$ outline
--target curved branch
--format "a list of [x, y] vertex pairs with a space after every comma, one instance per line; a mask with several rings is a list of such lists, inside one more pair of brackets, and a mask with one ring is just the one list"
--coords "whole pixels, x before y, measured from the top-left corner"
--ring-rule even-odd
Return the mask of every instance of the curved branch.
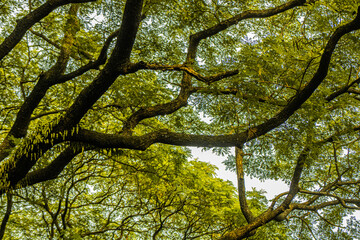
[[338, 225], [333, 223], [329, 220], [323, 216], [317, 211], [315, 209], [315, 212], [320, 219], [324, 221], [330, 225], [331, 225], [338, 228], [344, 228], [342, 229], [346, 228], [341, 226], [342, 225]]
[[243, 164], [243, 158], [244, 154], [241, 147], [235, 147], [236, 166], [236, 170], [238, 183], [238, 193], [241, 210], [248, 223], [253, 222], [254, 218], [255, 218], [249, 207], [247, 203], [245, 186], [245, 182]]
[[56, 63], [47, 72], [40, 75], [37, 83], [34, 87], [29, 96], [25, 100], [16, 116], [16, 118], [8, 134], [1, 144], [0, 147], [0, 162], [7, 157], [13, 147], [15, 147], [17, 138], [22, 138], [26, 136], [28, 127], [31, 120], [31, 115], [42, 99], [45, 95], [47, 91], [53, 84], [54, 80], [65, 71], [71, 52], [71, 47], [74, 41], [75, 35], [78, 30], [77, 25], [78, 25], [76, 16], [80, 6], [76, 4], [72, 4], [69, 10], [69, 17], [65, 24], [64, 31], [65, 31], [61, 47], [61, 50]]
[[6, 195], [7, 199], [7, 203], [6, 210], [5, 214], [1, 223], [0, 230], [0, 240], [3, 239], [5, 233], [6, 225], [10, 217], [13, 203], [12, 198], [12, 193], [8, 192]]
[[[65, 131], [71, 129], [77, 124], [87, 111], [103, 94], [111, 85], [121, 73], [129, 73], [134, 71], [133, 66], [129, 61], [131, 50], [135, 40], [141, 18], [141, 13], [143, 4], [142, 0], [128, 0], [125, 7], [122, 24], [120, 30], [117, 40], [117, 44], [107, 64], [96, 79], [86, 88], [81, 92], [71, 107], [66, 112], [64, 116], [51, 128], [51, 133], [55, 135], [59, 135]], [[6, 175], [2, 179], [4, 188], [15, 186], [20, 180], [24, 178], [37, 161], [37, 159], [41, 156], [55, 144], [64, 141], [58, 138], [49, 141], [34, 143], [30, 140], [32, 151], [24, 152], [9, 162], [3, 163], [7, 171]], [[36, 86], [46, 88], [47, 83], [40, 80]], [[23, 110], [29, 111], [27, 108]], [[23, 131], [23, 128], [18, 129]]]
[[289, 194], [289, 192], [285, 192], [281, 193], [274, 197], [274, 199], [273, 199], [271, 204], [269, 208], [270, 210], [274, 210], [273, 209], [276, 203], [280, 198]]
[[318, 68], [316, 72], [310, 81], [280, 112], [270, 119], [259, 125], [248, 129], [249, 140], [253, 139], [262, 135], [277, 127], [283, 123], [298, 110], [301, 106], [312, 94], [322, 82], [328, 74], [328, 70], [332, 54], [333, 53], [338, 42], [342, 36], [353, 31], [360, 29], [360, 10], [354, 20], [348, 23], [337, 28], [328, 41], [320, 60]]
[[295, 7], [304, 5], [306, 2], [306, 0], [294, 0], [288, 2], [284, 4], [270, 9], [264, 10], [251, 10], [245, 11], [233, 17], [221, 22], [216, 25], [212, 27], [194, 34], [190, 36], [190, 41], [188, 54], [187, 58], [187, 62], [191, 62], [195, 59], [197, 48], [201, 40], [205, 39], [214, 35], [230, 27], [231, 26], [236, 24], [245, 19], [258, 18], [264, 18], [268, 17], [273, 16], [286, 11]]
[[77, 19], [76, 15], [80, 5], [74, 4], [70, 8], [69, 13], [69, 17], [66, 23], [64, 30], [65, 32], [61, 47], [61, 51], [56, 62], [54, 66], [50, 68], [47, 72], [41, 75], [38, 82], [34, 88], [21, 107], [17, 115], [14, 123], [11, 129], [9, 134], [17, 138], [24, 137], [26, 134], [29, 123], [30, 123], [31, 115], [41, 100], [45, 95], [47, 90], [53, 85], [52, 82], [60, 75], [65, 71], [71, 52], [71, 47], [74, 41], [75, 35], [78, 31], [77, 24]]
[[[145, 108], [141, 108], [129, 117], [125, 122], [122, 131], [124, 133], [129, 134], [134, 127], [142, 120], [148, 118], [157, 116], [162, 115], [170, 114], [187, 105], [187, 102], [190, 95], [190, 91], [186, 88], [182, 87], [180, 92], [177, 98], [170, 102], [149, 107]], [[185, 75], [183, 78], [187, 79], [190, 75]]]
[[18, 43], [23, 37], [27, 30], [31, 28], [34, 24], [38, 22], [52, 12], [52, 11], [61, 6], [72, 3], [78, 3], [93, 2], [97, 0], [49, 0], [44, 4], [39, 7], [22, 18], [18, 20], [15, 28], [11, 34], [1, 43], [0, 48], [0, 62]]

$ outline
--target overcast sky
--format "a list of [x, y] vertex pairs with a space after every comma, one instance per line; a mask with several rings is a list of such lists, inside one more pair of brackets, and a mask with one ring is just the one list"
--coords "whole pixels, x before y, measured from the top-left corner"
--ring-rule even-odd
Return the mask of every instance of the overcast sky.
[[[215, 154], [210, 150], [208, 151], [202, 151], [202, 148], [190, 147], [194, 159], [196, 158], [200, 161], [208, 162], [218, 167], [217, 173], [218, 177], [219, 177], [225, 180], [230, 180], [237, 189], [236, 174], [237, 173], [225, 170], [225, 166], [222, 162], [226, 159], [226, 157], [222, 157]], [[261, 182], [260, 180], [256, 179], [252, 179], [245, 176], [245, 185], [247, 191], [253, 189], [251, 188], [255, 188], [258, 190], [262, 189], [266, 191], [265, 197], [270, 200], [280, 193], [288, 191], [288, 187], [284, 182], [280, 181], [269, 180]], [[360, 217], [360, 211], [355, 211], [354, 215], [359, 221]], [[236, 153], [234, 147], [232, 150], [232, 154]], [[348, 219], [349, 217], [345, 218]]]
[[[196, 158], [201, 161], [208, 162], [218, 167], [217, 173], [219, 177], [225, 180], [229, 180], [233, 182], [234, 186], [237, 188], [236, 178], [236, 174], [237, 173], [225, 170], [225, 166], [222, 162], [227, 158], [225, 157], [219, 156], [215, 154], [211, 151], [202, 151], [202, 148], [191, 147], [194, 160]], [[277, 181], [269, 180], [262, 182], [257, 179], [251, 179], [245, 176], [245, 180], [246, 190], [250, 190], [254, 187], [258, 190], [262, 189], [267, 192], [265, 195], [269, 201], [271, 199], [276, 195], [288, 191], [288, 186], [281, 181]], [[234, 147], [232, 150], [234, 155]]]

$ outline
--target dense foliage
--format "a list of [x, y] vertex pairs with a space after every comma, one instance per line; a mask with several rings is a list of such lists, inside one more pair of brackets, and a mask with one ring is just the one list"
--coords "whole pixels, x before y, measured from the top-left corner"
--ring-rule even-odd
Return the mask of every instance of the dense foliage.
[[[360, 223], [353, 215], [360, 207], [359, 114], [360, 92], [360, 17], [358, 0], [273, 0], [269, 1], [191, 0], [31, 0], [27, 1], [1, 0], [0, 5], [0, 141], [0, 184], [2, 221], [0, 228], [0, 239], [244, 239], [360, 239], [358, 228]], [[210, 148], [219, 154], [228, 155], [225, 165], [237, 173], [238, 185], [236, 190], [231, 184], [216, 177], [212, 165], [192, 160], [187, 146]], [[289, 184], [289, 190], [268, 201], [261, 191], [246, 191], [244, 174], [260, 179], [280, 179]], [[235, 156], [230, 155], [230, 147], [235, 148]]]

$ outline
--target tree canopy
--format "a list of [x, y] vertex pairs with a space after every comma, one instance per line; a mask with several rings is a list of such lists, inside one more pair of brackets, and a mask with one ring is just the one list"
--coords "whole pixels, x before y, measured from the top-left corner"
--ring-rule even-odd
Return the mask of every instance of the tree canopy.
[[[1, 0], [0, 5], [0, 142], [0, 184], [2, 221], [0, 228], [0, 239], [196, 239], [358, 239], [360, 222], [351, 215], [360, 208], [359, 114], [360, 92], [360, 0], [273, 0], [269, 1], [191, 0], [33, 0], [25, 1]], [[237, 173], [238, 187], [215, 176], [214, 165], [190, 159], [189, 146], [207, 148], [227, 157], [226, 166]], [[265, 199], [263, 191], [245, 190], [244, 174], [260, 179], [282, 180], [289, 185], [289, 190], [270, 200]], [[231, 155], [229, 148], [235, 148], [235, 155]]]

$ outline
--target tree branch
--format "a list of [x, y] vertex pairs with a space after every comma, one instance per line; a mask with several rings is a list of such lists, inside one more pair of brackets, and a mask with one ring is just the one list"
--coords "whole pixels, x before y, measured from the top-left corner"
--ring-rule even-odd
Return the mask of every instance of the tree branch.
[[10, 35], [1, 43], [0, 48], [0, 62], [18, 43], [23, 37], [27, 30], [31, 28], [34, 24], [38, 22], [49, 14], [54, 10], [60, 6], [72, 3], [78, 3], [93, 2], [97, 0], [48, 0], [47, 2], [17, 21], [16, 27]]
[[300, 108], [302, 104], [306, 101], [323, 81], [327, 75], [330, 62], [332, 54], [337, 44], [341, 37], [350, 32], [360, 29], [360, 10], [354, 20], [348, 23], [337, 28], [328, 41], [320, 60], [319, 66], [316, 72], [308, 84], [283, 108], [280, 112], [270, 119], [259, 125], [248, 129], [249, 140], [253, 139], [260, 136], [277, 127], [286, 121], [294, 112]]
[[251, 95], [249, 95], [243, 92], [242, 93], [240, 89], [233, 88], [219, 89], [214, 89], [203, 87], [193, 87], [190, 89], [191, 93], [201, 93], [217, 95], [233, 95], [239, 98], [239, 99], [252, 100], [257, 101], [261, 103], [265, 103], [272, 104], [278, 106], [286, 106], [286, 101], [283, 101], [272, 98], [265, 96], [266, 97]]
[[30, 94], [25, 100], [16, 116], [15, 121], [10, 130], [8, 134], [3, 141], [0, 146], [0, 162], [7, 157], [11, 150], [16, 144], [15, 142], [17, 138], [22, 138], [26, 136], [28, 127], [31, 120], [31, 116], [33, 112], [40, 102], [45, 95], [47, 90], [52, 86], [55, 79], [65, 71], [71, 52], [71, 47], [74, 41], [75, 34], [78, 30], [77, 25], [77, 12], [80, 6], [77, 4], [73, 4], [70, 8], [69, 13], [69, 17], [65, 25], [64, 30], [65, 31], [63, 40], [62, 42], [60, 55], [58, 57], [57, 61], [53, 67], [49, 69], [46, 73], [40, 75], [37, 83], [33, 89]]
[[[276, 221], [281, 221], [285, 220], [287, 215], [293, 210], [289, 207], [296, 194], [299, 192], [299, 183], [301, 176], [305, 163], [305, 161], [309, 154], [310, 149], [307, 147], [305, 147], [298, 157], [297, 161], [293, 175], [290, 185], [290, 188], [285, 199], [275, 211], [277, 211], [280, 209], [282, 209], [280, 213], [275, 218]], [[268, 209], [272, 209], [273, 205], [272, 206]]]
[[107, 52], [113, 39], [116, 38], [119, 33], [120, 30], [115, 31], [109, 35], [104, 44], [97, 59], [95, 61], [91, 61], [87, 64], [72, 72], [61, 76], [57, 79], [56, 83], [63, 83], [67, 81], [75, 78], [79, 76], [92, 69], [99, 69], [100, 66], [106, 63], [107, 57]]
[[22, 179], [18, 183], [15, 188], [22, 188], [26, 186], [30, 186], [40, 182], [51, 180], [56, 178], [71, 161], [74, 158], [79, 154], [85, 151], [93, 149], [89, 147], [83, 147], [75, 143], [64, 150], [48, 165], [46, 167], [30, 172]]
[[141, 20], [141, 16], [143, 1], [141, 0], [127, 0], [125, 7], [122, 22], [117, 38], [116, 45], [107, 63], [104, 68], [91, 84], [82, 91], [80, 93], [63, 117], [57, 126], [59, 128], [55, 131], [60, 131], [65, 129], [69, 129], [75, 126], [96, 101], [103, 95], [116, 79], [119, 75], [123, 75], [135, 72], [138, 70], [137, 65], [130, 62], [130, 56], [139, 26]]
[[76, 15], [78, 10], [80, 6], [77, 4], [73, 4], [70, 8], [69, 13], [69, 17], [64, 28], [65, 32], [61, 47], [61, 51], [58, 57], [57, 61], [54, 66], [47, 71], [47, 72], [40, 76], [39, 80], [30, 94], [25, 100], [18, 113], [9, 134], [17, 138], [24, 137], [26, 134], [29, 123], [30, 123], [31, 115], [34, 110], [38, 105], [41, 100], [45, 95], [49, 87], [53, 85], [51, 79], [56, 78], [64, 72], [68, 63], [71, 51], [71, 47], [74, 41], [75, 35], [78, 30], [76, 20]]
[[[61, 49], [61, 45], [56, 42], [53, 41], [47, 37], [43, 34], [35, 31], [30, 28], [29, 31], [36, 36], [40, 37], [41, 38], [47, 42], [51, 45], [58, 49]], [[90, 60], [94, 59], [93, 58], [91, 54], [83, 50], [79, 49], [79, 53], [87, 59]], [[81, 59], [72, 52], [71, 55], [72, 58], [78, 60], [80, 60]], [[74, 44], [75, 46], [79, 48], [80, 47], [76, 44]]]
[[0, 230], [0, 240], [3, 239], [5, 233], [6, 227], [6, 225], [10, 217], [13, 203], [12, 198], [13, 194], [9, 192], [6, 194], [7, 200], [7, 204], [5, 213], [3, 219], [1, 223]]
[[346, 93], [347, 92], [352, 92], [348, 90], [351, 89], [349, 88], [356, 84], [360, 83], [360, 78], [359, 78], [355, 80], [348, 85], [333, 93], [326, 98], [326, 101], [330, 102], [331, 101], [342, 94]]
[[[166, 129], [159, 130], [140, 136], [132, 136], [124, 134], [108, 134], [80, 128], [75, 132], [67, 136], [63, 139], [59, 139], [59, 141], [75, 141], [89, 144], [99, 148], [124, 148], [138, 150], [145, 150], [153, 144], [160, 143], [179, 146], [217, 147], [231, 147], [240, 146], [247, 141], [247, 136], [246, 132], [223, 135], [200, 135], [180, 133], [172, 132]], [[360, 131], [360, 126], [356, 126], [348, 130], [336, 133], [323, 140], [320, 140], [314, 143], [317, 147], [322, 144], [331, 142], [335, 136], [339, 136], [354, 131]], [[305, 157], [306, 153], [309, 149], [304, 149], [297, 162], [299, 168], [303, 163], [301, 159]], [[299, 176], [295, 176], [293, 180], [297, 180]]]
[[360, 210], [360, 207], [356, 207], [350, 206], [345, 203], [348, 203], [358, 205], [360, 205], [360, 200], [358, 199], [343, 199], [339, 198], [339, 199], [331, 201], [325, 202], [315, 205], [310, 206], [309, 204], [295, 204], [291, 207], [294, 209], [303, 210], [307, 210], [314, 211], [319, 210], [326, 207], [333, 206], [341, 204], [344, 208], [352, 209], [356, 210]]
[[222, 135], [218, 136], [210, 135], [196, 135], [180, 133], [171, 132], [168, 130], [164, 129], [140, 136], [132, 136], [125, 134], [118, 135], [112, 134], [107, 134], [83, 129], [79, 129], [78, 133], [74, 133], [72, 136], [68, 136], [65, 140], [77, 141], [89, 144], [101, 148], [123, 148], [139, 150], [145, 150], [154, 143], [161, 143], [179, 146], [187, 146], [210, 147], [229, 147], [241, 145], [246, 139], [247, 135]]
[[183, 71], [190, 75], [198, 80], [207, 84], [210, 84], [214, 82], [219, 81], [223, 79], [228, 77], [233, 76], [239, 73], [239, 71], [237, 70], [228, 71], [214, 75], [205, 77], [201, 75], [194, 70], [190, 67], [185, 65], [168, 65], [152, 64], [141, 62], [140, 64], [139, 62], [140, 68], [141, 69], [150, 69], [154, 70], [171, 71]]
[[310, 150], [308, 147], [305, 147], [298, 157], [297, 161], [293, 175], [290, 186], [289, 192], [287, 196], [281, 205], [281, 206], [288, 207], [291, 202], [292, 201], [299, 190], [299, 186], [298, 186], [305, 163], [305, 161], [309, 154]]
[[241, 210], [248, 223], [249, 223], [253, 222], [254, 218], [254, 216], [249, 207], [247, 203], [245, 186], [245, 182], [243, 164], [243, 158], [244, 154], [242, 150], [242, 147], [235, 147], [236, 167], [237, 178], [238, 184], [238, 193]]
[[190, 41], [188, 54], [187, 58], [187, 62], [192, 62], [195, 58], [198, 46], [201, 40], [205, 39], [214, 35], [230, 27], [231, 26], [236, 24], [245, 19], [258, 18], [264, 18], [268, 17], [273, 16], [286, 11], [295, 7], [304, 5], [306, 2], [306, 0], [294, 0], [286, 3], [277, 7], [265, 10], [251, 10], [245, 11], [233, 17], [221, 22], [216, 25], [212, 27], [194, 34], [190, 36]]
[[[128, 73], [134, 70], [132, 65], [129, 61], [132, 46], [134, 42], [141, 18], [142, 0], [127, 0], [125, 8], [122, 23], [118, 37], [116, 46], [107, 64], [95, 80], [86, 88], [81, 92], [71, 107], [66, 112], [63, 118], [60, 119], [58, 123], [51, 127], [50, 131], [54, 135], [61, 135], [70, 130], [77, 124], [87, 111], [110, 86], [121, 73]], [[59, 138], [55, 138], [45, 142], [33, 143], [30, 138], [32, 151], [26, 152], [26, 150], [12, 162], [8, 162], [4, 163], [4, 167], [7, 171], [6, 175], [1, 178], [4, 188], [13, 187], [27, 174], [37, 161], [37, 159], [41, 156], [55, 144], [64, 141]], [[40, 89], [46, 89], [47, 85], [40, 79], [37, 85]], [[24, 111], [30, 111], [25, 108]], [[121, 53], [121, 57], [117, 54]], [[31, 113], [33, 108], [30, 108]]]
[[[190, 36], [190, 39], [186, 61], [184, 65], [164, 66], [147, 64], [142, 62], [140, 63], [141, 67], [162, 70], [182, 70], [199, 80], [208, 84], [222, 79], [226, 77], [233, 76], [239, 72], [236, 70], [223, 73], [206, 78], [203, 77], [196, 73], [193, 69], [188, 67], [192, 65], [192, 63], [195, 58], [198, 45], [201, 40], [211, 36], [235, 24], [244, 19], [251, 18], [258, 18], [271, 16], [282, 12], [297, 6], [303, 5], [306, 2], [302, 0], [296, 0], [275, 8], [267, 10], [249, 11], [244, 12], [213, 27]], [[191, 82], [186, 73], [183, 78], [179, 95], [175, 100], [165, 104], [158, 105], [144, 109], [141, 109], [132, 115], [125, 123], [123, 129], [123, 133], [128, 133], [143, 119], [160, 115], [170, 114], [182, 107], [187, 105], [187, 100], [190, 95]]]

